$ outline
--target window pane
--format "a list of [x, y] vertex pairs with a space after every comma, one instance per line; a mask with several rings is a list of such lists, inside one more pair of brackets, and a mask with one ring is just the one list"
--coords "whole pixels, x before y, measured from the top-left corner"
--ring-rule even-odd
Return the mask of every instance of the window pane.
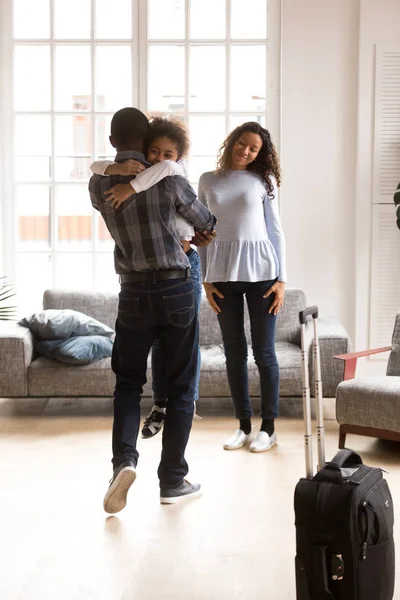
[[97, 46], [96, 51], [96, 109], [103, 111], [114, 111], [132, 104], [132, 93], [131, 50], [130, 46]]
[[44, 39], [50, 37], [50, 0], [14, 0], [13, 4], [14, 24], [14, 37], [24, 39]]
[[191, 7], [190, 20], [190, 35], [192, 39], [224, 39], [226, 36], [226, 0], [190, 0]]
[[55, 14], [54, 26], [55, 28], [55, 38], [62, 39], [88, 39], [91, 35], [91, 0], [54, 0]]
[[15, 157], [14, 163], [15, 165], [15, 178], [17, 182], [33, 182], [46, 181], [50, 179], [50, 157], [45, 158], [39, 157], [31, 158], [33, 157]]
[[16, 46], [14, 60], [14, 108], [19, 111], [49, 110], [51, 101], [50, 94], [50, 50], [49, 46]]
[[191, 182], [196, 183], [198, 182], [201, 175], [206, 172], [215, 170], [216, 166], [216, 156], [215, 155], [211, 156], [197, 157], [192, 157], [190, 161], [189, 168], [189, 177]]
[[45, 181], [50, 178], [51, 158], [51, 126], [50, 117], [44, 116], [19, 116], [15, 118], [14, 142], [15, 154], [15, 176], [17, 181]]
[[55, 260], [56, 260], [55, 277], [55, 286], [60, 288], [81, 289], [92, 289], [93, 271], [93, 259], [92, 254], [68, 253], [57, 253]]
[[75, 116], [56, 117], [55, 122], [55, 177], [57, 181], [74, 181], [83, 179], [87, 180], [89, 176], [89, 167], [91, 163], [92, 147], [92, 140], [91, 117], [88, 115], [77, 115]]
[[110, 131], [111, 127], [111, 123], [112, 115], [98, 115], [96, 118], [96, 141], [95, 156], [98, 158], [109, 158], [113, 159], [115, 157], [116, 151], [111, 145], [109, 141]]
[[243, 0], [231, 0], [231, 37], [238, 39], [266, 39], [267, 35], [267, 0], [251, 0], [251, 2], [243, 2]]
[[216, 157], [218, 151], [226, 136], [225, 125], [225, 117], [219, 116], [211, 116], [207, 117], [197, 116], [192, 116], [190, 119], [190, 129], [192, 141], [192, 155], [194, 156], [198, 155], [207, 157], [212, 156]]
[[127, 39], [132, 37], [132, 0], [119, 0], [113, 3], [111, 10], [110, 0], [97, 0], [96, 5], [96, 37], [102, 39]]
[[266, 104], [266, 46], [232, 46], [231, 51], [231, 110], [250, 110], [261, 111], [265, 110]]
[[43, 295], [44, 291], [52, 286], [52, 266], [51, 255], [45, 253], [41, 254], [31, 253], [19, 253], [17, 256], [17, 298], [20, 315], [24, 316], [43, 309]]
[[191, 111], [216, 111], [225, 109], [225, 48], [216, 46], [192, 46], [190, 56], [190, 96], [189, 103]]
[[185, 0], [148, 0], [148, 5], [149, 39], [185, 39]]
[[242, 116], [236, 115], [231, 115], [229, 121], [230, 127], [230, 131], [243, 124], [247, 122], [252, 121], [258, 122], [261, 126], [265, 128], [265, 116], [257, 115], [258, 116], [252, 115], [246, 115]]
[[51, 153], [51, 124], [50, 117], [46, 116], [17, 116], [15, 119], [15, 153], [19, 156], [39, 156], [49, 157]]
[[88, 249], [91, 247], [92, 229], [92, 207], [88, 193], [87, 186], [73, 185], [60, 185], [56, 187], [56, 204], [58, 248], [71, 250], [82, 249]]
[[56, 110], [77, 111], [89, 110], [91, 107], [91, 65], [90, 48], [83, 46], [57, 46], [55, 58], [56, 69], [55, 82], [55, 100]]
[[179, 112], [184, 109], [185, 101], [185, 50], [183, 46], [149, 46], [149, 53], [148, 94], [148, 110]]
[[50, 190], [49, 186], [43, 185], [25, 185], [16, 187], [16, 196], [18, 219], [18, 245], [20, 249], [29, 250], [40, 250], [49, 247], [50, 242], [49, 237], [49, 218], [50, 196]]
[[120, 288], [119, 279], [118, 275], [116, 275], [114, 267], [114, 257], [112, 252], [106, 253], [97, 254], [95, 261], [95, 290], [105, 292], [118, 292]]

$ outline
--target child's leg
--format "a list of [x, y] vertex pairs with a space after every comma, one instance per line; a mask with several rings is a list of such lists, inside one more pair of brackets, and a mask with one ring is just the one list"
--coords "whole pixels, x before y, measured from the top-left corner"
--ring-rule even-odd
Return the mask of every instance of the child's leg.
[[164, 356], [161, 350], [160, 338], [156, 338], [152, 348], [152, 384], [154, 405], [144, 423], [142, 430], [142, 438], [146, 439], [154, 437], [157, 433], [161, 431], [165, 418], [167, 402], [166, 391], [166, 373]]

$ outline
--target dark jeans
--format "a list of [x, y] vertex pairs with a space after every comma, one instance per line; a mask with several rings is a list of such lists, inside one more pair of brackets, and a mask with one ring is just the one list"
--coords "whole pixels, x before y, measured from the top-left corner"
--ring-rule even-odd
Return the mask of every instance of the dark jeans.
[[[158, 405], [166, 406], [166, 370], [164, 354], [161, 349], [160, 339], [156, 339], [152, 349], [152, 387], [154, 395], [154, 402]], [[187, 254], [190, 264], [190, 273], [194, 288], [194, 295], [197, 312], [199, 312], [202, 292], [202, 280], [200, 258], [197, 251], [193, 250]], [[196, 402], [199, 398], [199, 386], [201, 362], [200, 346], [198, 346], [198, 365], [194, 383], [194, 399]]]
[[189, 470], [184, 455], [192, 424], [194, 404], [194, 381], [197, 368], [198, 322], [194, 298], [193, 283], [190, 279], [178, 279], [145, 284], [137, 283], [122, 284], [119, 299], [118, 314], [112, 360], [112, 368], [117, 377], [114, 396], [113, 455], [114, 468], [129, 458], [136, 464], [139, 456], [136, 446], [140, 423], [140, 402], [146, 375], [148, 354], [156, 337], [159, 337], [166, 364], [166, 390], [168, 402], [163, 432], [161, 460], [158, 471], [161, 487], [166, 488], [180, 484]]
[[251, 328], [252, 347], [255, 360], [260, 375], [261, 395], [261, 418], [266, 419], [274, 419], [278, 416], [279, 408], [279, 368], [275, 352], [275, 341], [276, 317], [268, 312], [274, 298], [274, 294], [266, 298], [262, 297], [277, 280], [252, 283], [242, 282], [225, 282], [215, 283], [216, 288], [224, 294], [223, 300], [214, 296], [221, 309], [218, 317], [223, 339], [229, 385], [237, 419], [247, 419], [254, 415], [250, 400], [248, 384], [247, 349], [247, 342], [244, 329], [244, 295], [246, 297], [249, 313]]

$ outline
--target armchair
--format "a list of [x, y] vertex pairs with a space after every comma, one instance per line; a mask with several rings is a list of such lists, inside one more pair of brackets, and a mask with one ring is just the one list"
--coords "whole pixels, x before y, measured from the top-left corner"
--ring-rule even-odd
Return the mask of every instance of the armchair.
[[[344, 448], [347, 433], [392, 440], [400, 441], [400, 312], [396, 317], [392, 340], [392, 346], [347, 354], [337, 355], [333, 357], [344, 362], [344, 381], [339, 384], [336, 393], [336, 417], [340, 426], [339, 441], [339, 448]], [[390, 351], [386, 375], [378, 377], [355, 377], [358, 358], [369, 356]]]

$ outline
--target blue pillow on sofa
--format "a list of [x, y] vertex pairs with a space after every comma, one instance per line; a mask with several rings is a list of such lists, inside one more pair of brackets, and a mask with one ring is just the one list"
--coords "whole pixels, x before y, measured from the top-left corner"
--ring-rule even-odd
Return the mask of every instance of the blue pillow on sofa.
[[50, 359], [70, 364], [82, 365], [91, 363], [104, 358], [110, 357], [112, 353], [113, 341], [108, 337], [97, 335], [89, 336], [76, 336], [61, 340], [34, 340], [34, 346], [37, 353]]
[[77, 336], [104, 336], [111, 337], [115, 334], [112, 329], [100, 322], [80, 312], [68, 309], [61, 310], [55, 309], [48, 309], [33, 314], [19, 321], [19, 325], [29, 328], [34, 338], [41, 340], [57, 340]]

